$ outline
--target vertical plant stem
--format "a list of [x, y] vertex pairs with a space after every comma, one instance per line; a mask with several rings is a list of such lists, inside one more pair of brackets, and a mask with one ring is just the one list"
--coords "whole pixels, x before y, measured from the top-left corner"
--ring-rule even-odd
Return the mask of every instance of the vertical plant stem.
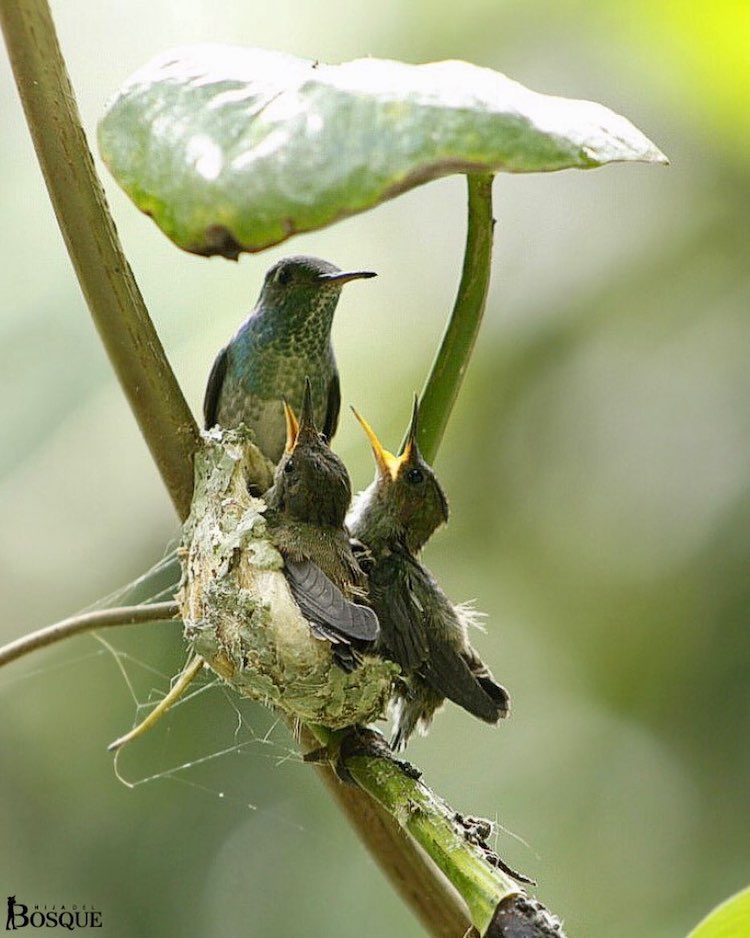
[[113, 366], [180, 517], [188, 515], [193, 485], [192, 458], [198, 444], [198, 428], [175, 378], [123, 252], [86, 141], [74, 95], [46, 0], [0, 0], [0, 21], [26, 117], [50, 197], [85, 299]]
[[462, 274], [454, 306], [421, 396], [418, 443], [424, 457], [430, 464], [434, 461], [453, 407], [461, 386], [482, 320], [490, 281], [494, 221], [492, 215], [492, 185], [494, 177], [490, 174], [468, 174], [467, 178], [468, 190], [468, 222]]

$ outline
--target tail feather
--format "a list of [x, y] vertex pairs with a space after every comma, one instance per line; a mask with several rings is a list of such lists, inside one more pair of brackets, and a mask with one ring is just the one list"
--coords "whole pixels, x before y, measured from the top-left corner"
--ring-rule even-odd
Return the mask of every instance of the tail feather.
[[479, 719], [489, 723], [494, 723], [508, 715], [510, 708], [510, 699], [506, 690], [495, 682], [490, 672], [470, 645], [466, 651], [458, 653], [446, 642], [431, 642], [430, 653], [424, 668], [424, 677], [435, 689]]
[[510, 714], [510, 695], [504, 687], [496, 682], [490, 670], [479, 657], [474, 648], [469, 645], [463, 656], [471, 672], [484, 691], [495, 703], [499, 712], [499, 718], [504, 718]]

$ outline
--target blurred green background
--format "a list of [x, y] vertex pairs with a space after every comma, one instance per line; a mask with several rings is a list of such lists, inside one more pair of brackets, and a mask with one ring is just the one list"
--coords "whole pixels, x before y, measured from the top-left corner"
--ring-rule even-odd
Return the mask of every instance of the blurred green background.
[[[750, 174], [750, 13], [746, 2], [555, 2], [551, 0], [382, 3], [282, 0], [270, 5], [158, 0], [101, 3], [69, 0], [52, 5], [89, 138], [107, 98], [129, 73], [166, 47], [205, 40], [265, 46], [334, 62], [369, 54], [414, 62], [461, 57], [505, 72], [536, 90], [599, 100], [629, 117], [671, 157], [670, 169], [634, 165], [496, 180], [496, 262], [485, 326], [437, 465], [452, 504], [452, 522], [429, 546], [425, 559], [455, 600], [475, 598], [488, 627], [474, 642], [513, 695], [514, 717], [495, 731], [449, 707], [408, 753], [455, 808], [497, 820], [499, 852], [539, 881], [538, 896], [564, 918], [570, 938], [679, 937], [712, 905], [748, 881], [750, 865], [750, 696], [748, 686], [750, 582]], [[135, 787], [118, 782], [105, 746], [140, 715], [135, 704], [164, 691], [185, 658], [177, 625], [107, 631], [112, 651], [87, 636], [13, 665], [0, 674], [0, 888], [26, 903], [89, 903], [103, 910], [105, 934], [115, 936], [313, 935], [418, 936], [422, 929], [395, 897], [270, 715], [214, 686], [190, 700], [120, 759], [119, 770]], [[1, 642], [74, 612], [118, 588], [157, 562], [179, 532], [172, 509], [97, 340], [58, 233], [4, 55], [0, 57], [0, 209], [3, 232], [0, 265], [0, 518]], [[265, 269], [283, 254], [304, 252], [380, 272], [377, 280], [347, 288], [334, 326], [345, 397], [369, 418], [387, 445], [396, 446], [450, 308], [461, 263], [465, 185], [459, 177], [430, 184], [380, 208], [236, 265], [182, 254], [122, 196], [102, 168], [117, 226], [172, 363], [196, 414], [212, 358], [253, 304]], [[346, 413], [336, 443], [359, 489], [372, 478], [370, 448]]]

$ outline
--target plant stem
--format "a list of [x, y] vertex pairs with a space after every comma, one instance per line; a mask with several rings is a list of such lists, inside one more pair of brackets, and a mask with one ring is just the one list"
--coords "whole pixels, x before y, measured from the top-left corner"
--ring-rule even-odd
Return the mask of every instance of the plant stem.
[[180, 517], [187, 517], [193, 487], [192, 458], [198, 444], [198, 429], [167, 360], [122, 248], [82, 129], [79, 113], [46, 0], [0, 0], [0, 19], [20, 96], [49, 194], [85, 299], [113, 366]]
[[[386, 851], [394, 848], [399, 856], [395, 868], [405, 872], [402, 880], [389, 871], [392, 882], [407, 899], [415, 882], [421, 887], [410, 903], [432, 935], [442, 938], [460, 938], [469, 934], [490, 938], [565, 938], [559, 921], [534, 899], [530, 899], [519, 884], [520, 874], [514, 874], [487, 845], [488, 822], [458, 814], [427, 787], [414, 767], [395, 759], [380, 733], [360, 727], [333, 732], [315, 724], [303, 729], [302, 742], [317, 763], [323, 755], [329, 762], [318, 766], [333, 796], [345, 804], [348, 793], [358, 790], [342, 783], [330, 767], [332, 761], [362, 790], [368, 792], [374, 801], [369, 828], [359, 831], [366, 844], [384, 839]], [[411, 836], [407, 841], [396, 832], [396, 824]], [[436, 866], [447, 879], [434, 877]]]
[[428, 464], [434, 462], [449, 418], [460, 389], [482, 320], [490, 282], [494, 221], [492, 215], [492, 190], [493, 176], [489, 174], [468, 174], [467, 178], [468, 190], [468, 218], [465, 251], [461, 279], [453, 309], [421, 395], [418, 441], [421, 452]]
[[422, 781], [404, 772], [394, 760], [370, 755], [352, 755], [344, 760], [346, 768], [357, 783], [383, 806], [421, 846], [456, 889], [468, 906], [472, 923], [483, 936], [492, 922], [497, 905], [506, 898], [522, 893], [520, 887], [501, 870], [492, 868], [476, 846], [470, 843], [456, 821], [456, 812], [435, 795]]
[[147, 605], [127, 606], [94, 611], [69, 618], [26, 635], [0, 648], [0, 667], [41, 648], [49, 646], [78, 634], [106, 627], [129, 625], [174, 619], [179, 614], [179, 606], [175, 601]]
[[[329, 763], [315, 765], [318, 773], [329, 792], [345, 814], [368, 850], [375, 857], [392, 885], [434, 938], [462, 938], [471, 926], [466, 907], [458, 894], [437, 870], [429, 858], [403, 830], [397, 818], [388, 812], [376, 799], [363, 794], [362, 789], [342, 782]], [[303, 727], [301, 729], [301, 743], [306, 750], [314, 749], [320, 743], [330, 745], [335, 735], [321, 727]]]
[[[371, 854], [378, 857], [388, 857], [388, 863], [381, 862], [381, 867], [393, 887], [422, 923], [427, 932], [434, 938], [463, 938], [471, 926], [466, 907], [461, 898], [440, 873], [411, 836], [403, 830], [396, 819], [375, 799], [366, 796], [363, 801], [360, 788], [343, 784], [330, 767], [320, 767], [324, 783], [347, 816]], [[356, 812], [350, 809], [356, 805]]]

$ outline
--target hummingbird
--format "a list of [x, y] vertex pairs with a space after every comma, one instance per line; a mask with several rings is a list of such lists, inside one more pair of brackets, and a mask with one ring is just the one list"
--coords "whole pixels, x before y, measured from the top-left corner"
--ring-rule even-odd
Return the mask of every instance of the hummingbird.
[[357, 497], [347, 521], [352, 536], [367, 547], [368, 598], [380, 622], [380, 635], [374, 652], [398, 663], [403, 673], [394, 693], [394, 728], [391, 744], [395, 750], [403, 749], [416, 727], [426, 733], [436, 709], [448, 698], [481, 720], [494, 723], [510, 714], [510, 694], [499, 685], [468, 640], [467, 628], [475, 615], [467, 605], [453, 605], [420, 559], [421, 550], [435, 530], [449, 519], [448, 501], [431, 467], [424, 460], [417, 445], [418, 403], [416, 398], [405, 449], [398, 457], [385, 450], [369, 424], [352, 408], [370, 441], [378, 468], [373, 483]]
[[366, 577], [355, 556], [344, 521], [351, 498], [351, 483], [344, 463], [330, 448], [314, 422], [311, 382], [306, 379], [299, 423], [288, 402], [283, 401], [286, 429], [286, 448], [275, 472], [273, 484], [264, 496], [267, 507], [266, 515], [271, 539], [284, 558], [284, 572], [292, 594], [315, 636], [328, 641], [335, 661], [344, 671], [351, 672], [361, 663], [361, 653], [369, 649], [380, 633], [377, 616], [371, 608], [356, 601], [366, 599]]
[[215, 360], [208, 379], [203, 408], [206, 430], [218, 424], [227, 430], [243, 423], [254, 431], [257, 446], [275, 465], [282, 458], [285, 446], [285, 421], [282, 398], [299, 414], [307, 376], [310, 380], [314, 418], [328, 442], [335, 435], [340, 411], [340, 382], [331, 341], [332, 322], [343, 285], [350, 281], [377, 276], [373, 271], [343, 271], [329, 262], [310, 256], [292, 256], [280, 260], [267, 271], [259, 298], [253, 310]]

